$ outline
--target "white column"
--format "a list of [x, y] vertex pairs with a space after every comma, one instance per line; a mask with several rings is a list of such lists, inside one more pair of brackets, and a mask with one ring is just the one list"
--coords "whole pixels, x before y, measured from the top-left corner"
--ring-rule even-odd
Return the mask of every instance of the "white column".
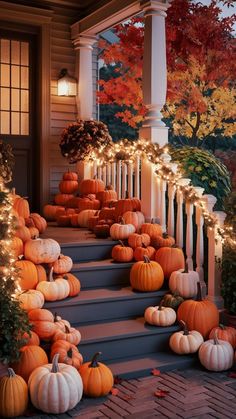
[[[174, 201], [176, 190], [176, 186], [170, 183], [168, 183], [168, 226], [167, 231], [169, 235], [174, 236], [175, 230], [175, 226], [174, 207]], [[170, 165], [173, 172], [174, 173], [176, 173], [177, 172], [178, 164], [174, 163], [171, 163]]]
[[[202, 294], [205, 298], [206, 292], [206, 284], [204, 280], [204, 271], [203, 267], [204, 257], [204, 247], [203, 228], [204, 220], [202, 214], [202, 210], [200, 206], [196, 206], [196, 217], [197, 233], [196, 254], [196, 272], [198, 272], [202, 291]], [[204, 188], [199, 187], [195, 187], [195, 190], [200, 198], [201, 198], [204, 191]]]
[[[87, 120], [92, 119], [93, 113], [93, 88], [92, 65], [92, 55], [93, 45], [96, 41], [96, 37], [89, 37], [84, 35], [80, 35], [75, 39], [73, 40], [74, 48], [76, 52], [76, 69], [75, 74], [77, 78], [78, 82], [77, 103], [77, 114], [78, 119], [82, 119]], [[91, 166], [87, 163], [83, 162], [77, 162], [77, 168], [79, 180], [86, 178], [91, 178], [92, 176]]]
[[[177, 210], [176, 229], [176, 244], [181, 248], [183, 248], [183, 194], [182, 192], [178, 187], [177, 192]], [[180, 178], [178, 182], [180, 186], [188, 186], [191, 181], [191, 179], [187, 178]]]
[[131, 163], [129, 163], [128, 168], [128, 192], [130, 197], [131, 197], [135, 196], [133, 194], [133, 164]]
[[193, 222], [192, 218], [193, 214], [193, 205], [192, 203], [187, 201], [185, 205], [186, 212], [187, 218], [186, 238], [186, 254], [187, 256], [186, 261], [189, 270], [193, 270], [193, 261], [192, 257], [193, 253]]

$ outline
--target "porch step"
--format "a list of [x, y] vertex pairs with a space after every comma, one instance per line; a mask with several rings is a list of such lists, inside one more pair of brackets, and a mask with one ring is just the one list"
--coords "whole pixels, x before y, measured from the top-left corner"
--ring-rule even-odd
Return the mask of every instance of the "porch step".
[[112, 247], [119, 242], [114, 241], [110, 238], [106, 239], [98, 239], [94, 238], [87, 241], [78, 242], [74, 243], [60, 243], [62, 253], [72, 258], [74, 263], [90, 261], [95, 261], [107, 259], [111, 258]]
[[151, 305], [158, 305], [158, 304], [167, 290], [162, 290], [154, 292], [148, 292], [144, 293], [133, 291], [131, 287], [111, 287], [109, 288], [101, 288], [81, 291], [77, 297], [64, 299], [66, 300], [45, 303], [44, 307], [68, 320], [73, 324], [83, 325], [93, 322], [113, 321], [114, 320], [131, 318], [143, 315], [145, 308]]
[[[107, 361], [106, 363], [112, 371], [114, 376], [118, 376], [120, 378], [125, 379], [140, 378], [138, 377], [150, 376], [152, 370], [155, 369], [159, 370], [162, 372], [174, 370], [176, 369], [181, 370], [194, 367], [199, 365], [198, 359], [196, 355], [177, 355], [173, 353], [166, 351], [167, 352], [148, 353], [143, 356], [133, 356], [121, 358], [117, 360], [113, 361]], [[101, 358], [102, 363], [103, 358]]]
[[91, 288], [105, 287], [116, 286], [129, 285], [130, 281], [129, 282], [130, 270], [133, 264], [134, 263], [116, 263], [111, 259], [106, 260], [86, 262], [82, 263], [76, 263], [74, 264], [71, 272], [79, 279], [81, 283], [81, 287], [83, 290]]
[[105, 361], [114, 361], [122, 357], [143, 356], [147, 353], [155, 353], [164, 351], [168, 346], [168, 342], [170, 337], [175, 331], [179, 330], [179, 326], [175, 325], [170, 327], [158, 327], [149, 325], [145, 322], [144, 317], [138, 317], [138, 318], [113, 322], [102, 323], [83, 326], [78, 326], [78, 328], [81, 333], [82, 339], [79, 348], [85, 360], [91, 359], [95, 352], [102, 351], [102, 359]]

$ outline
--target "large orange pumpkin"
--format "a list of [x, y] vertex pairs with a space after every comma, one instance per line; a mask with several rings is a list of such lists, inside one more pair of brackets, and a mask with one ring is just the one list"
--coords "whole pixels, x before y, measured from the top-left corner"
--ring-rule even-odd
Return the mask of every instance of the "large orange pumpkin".
[[29, 203], [28, 202], [25, 198], [21, 197], [19, 198], [17, 198], [14, 200], [13, 207], [17, 212], [19, 215], [20, 216], [24, 218], [28, 218], [30, 215]]
[[16, 374], [12, 368], [8, 368], [8, 376], [5, 376], [0, 379], [0, 417], [16, 417], [22, 415], [25, 411], [27, 407], [28, 403], [28, 387], [26, 383], [23, 378]]
[[43, 211], [44, 217], [49, 221], [54, 221], [56, 218], [56, 214], [59, 209], [61, 210], [65, 210], [64, 209], [62, 206], [56, 205], [51, 205], [49, 204], [44, 206]]
[[119, 199], [115, 205], [115, 217], [117, 221], [121, 215], [122, 216], [125, 212], [130, 211], [141, 211], [141, 202], [139, 199], [135, 198], [129, 198], [128, 192], [125, 199]]
[[94, 178], [95, 179], [85, 179], [80, 182], [79, 186], [79, 190], [81, 194], [81, 195], [96, 194], [99, 192], [104, 190], [105, 188], [104, 182], [102, 180]]
[[173, 271], [177, 271], [181, 269], [184, 269], [185, 265], [185, 261], [184, 256], [182, 249], [172, 246], [174, 247], [163, 247], [157, 250], [155, 255], [155, 259], [162, 267], [164, 274], [164, 275], [168, 279]]
[[33, 327], [33, 331], [38, 335], [40, 339], [47, 341], [51, 339], [57, 329], [57, 327], [54, 322], [54, 317], [52, 313], [48, 310], [46, 309], [33, 309], [28, 312], [28, 316], [29, 320]]
[[209, 335], [209, 339], [214, 339], [215, 333], [217, 333], [217, 338], [221, 340], [227, 341], [231, 344], [233, 348], [236, 348], [236, 330], [234, 327], [226, 326], [222, 324], [219, 324], [219, 326], [212, 329]]
[[44, 350], [40, 347], [36, 345], [27, 345], [20, 348], [20, 357], [19, 361], [13, 364], [14, 371], [19, 375], [24, 378], [27, 383], [29, 378], [29, 377], [33, 370], [40, 366], [48, 363], [48, 358]]
[[108, 185], [104, 191], [101, 191], [96, 194], [98, 200], [101, 201], [102, 205], [104, 205], [104, 203], [110, 201], [117, 200], [117, 192], [113, 189], [112, 185]]
[[82, 365], [79, 370], [83, 383], [84, 394], [90, 397], [99, 397], [104, 396], [109, 393], [113, 386], [114, 382], [113, 376], [111, 370], [104, 364], [97, 361], [97, 359], [101, 352], [97, 352], [93, 357], [91, 362], [87, 362]]
[[56, 194], [54, 197], [54, 201], [57, 207], [58, 206], [66, 206], [69, 201], [70, 203], [70, 200], [74, 198], [74, 195], [72, 194]]
[[26, 290], [33, 289], [35, 288], [38, 282], [38, 276], [37, 271], [35, 265], [31, 261], [25, 260], [19, 260], [17, 261], [16, 262], [16, 266], [19, 270], [19, 277], [18, 281], [20, 286], [22, 290]]
[[135, 262], [131, 269], [130, 276], [131, 287], [139, 291], [149, 292], [158, 290], [162, 287], [164, 280], [164, 276], [163, 271], [161, 267], [158, 263], [154, 261], [150, 261], [149, 257], [144, 256], [144, 261]]
[[162, 234], [162, 228], [160, 224], [156, 224], [152, 219], [151, 223], [144, 223], [141, 227], [141, 233], [145, 233], [149, 235], [151, 238], [152, 241], [155, 237], [163, 235]]
[[78, 174], [75, 172], [73, 172], [68, 169], [68, 171], [63, 174], [63, 180], [69, 181], [68, 180], [78, 181]]
[[23, 247], [24, 249], [23, 241], [18, 237], [14, 237], [12, 240], [12, 250], [14, 254], [15, 258], [19, 258], [17, 257], [23, 254]]
[[62, 194], [71, 194], [75, 193], [78, 189], [78, 184], [77, 180], [62, 180], [59, 184], [59, 189]]
[[210, 301], [206, 300], [202, 300], [201, 289], [200, 283], [198, 281], [198, 294], [196, 300], [187, 300], [182, 303], [179, 307], [177, 313], [177, 318], [179, 321], [182, 320], [187, 324], [188, 329], [195, 330], [201, 333], [204, 339], [208, 338], [210, 331], [215, 327], [219, 326], [219, 312], [215, 304]]
[[25, 345], [29, 346], [34, 345], [39, 346], [40, 344], [40, 340], [38, 336], [35, 332], [31, 331], [29, 333], [25, 332], [22, 336], [23, 337], [21, 338], [26, 340]]

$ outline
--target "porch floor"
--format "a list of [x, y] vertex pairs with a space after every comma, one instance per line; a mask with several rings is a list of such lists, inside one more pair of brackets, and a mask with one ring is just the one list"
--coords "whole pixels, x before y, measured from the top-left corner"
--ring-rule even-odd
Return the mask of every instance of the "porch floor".
[[98, 243], [103, 244], [105, 241], [106, 243], [113, 240], [111, 238], [103, 239], [98, 239], [92, 232], [85, 228], [67, 227], [60, 227], [54, 222], [49, 222], [47, 228], [44, 233], [39, 237], [44, 238], [53, 238], [61, 244], [72, 243], [70, 244], [81, 243]]
[[[128, 380], [123, 380], [114, 386], [118, 391], [116, 395], [110, 394], [106, 397], [95, 399], [83, 398], [81, 402], [72, 410], [62, 415], [47, 415], [34, 410], [33, 408], [28, 411], [26, 416], [21, 416], [20, 419], [25, 419], [31, 417], [34, 419], [47, 419], [51, 418], [68, 419], [72, 417], [84, 419], [101, 418], [111, 418], [150, 419], [155, 417], [164, 418], [196, 418], [203, 419], [212, 418], [225, 419], [229, 418], [232, 419], [236, 418], [235, 406], [236, 388], [236, 380], [228, 372], [220, 373], [215, 373], [207, 372], [200, 367], [195, 369], [188, 369], [184, 371], [175, 371], [163, 373], [157, 376], [150, 375], [144, 378]], [[153, 394], [159, 390], [164, 390], [166, 393], [164, 398], [159, 398]]]

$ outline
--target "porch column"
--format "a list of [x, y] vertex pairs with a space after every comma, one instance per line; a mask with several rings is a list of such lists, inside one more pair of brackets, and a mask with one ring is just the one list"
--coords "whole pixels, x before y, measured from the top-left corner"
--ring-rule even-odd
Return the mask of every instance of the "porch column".
[[[77, 119], [88, 120], [92, 119], [93, 115], [93, 88], [92, 65], [92, 57], [93, 45], [97, 40], [95, 36], [80, 35], [73, 40], [74, 48], [76, 52], [76, 62], [75, 75], [78, 81], [78, 90], [76, 99], [77, 105]], [[77, 164], [77, 168], [79, 180], [92, 177], [92, 167], [89, 163], [79, 162]]]
[[[143, 77], [143, 101], [148, 110], [139, 133], [139, 137], [148, 139], [163, 146], [168, 142], [168, 129], [162, 120], [161, 110], [165, 104], [166, 98], [167, 77], [166, 62], [166, 52], [165, 23], [166, 11], [170, 3], [166, 0], [141, 0], [140, 6], [144, 13], [145, 24], [144, 37]], [[141, 181], [141, 187], [142, 209], [147, 218], [156, 217], [156, 185], [154, 179], [155, 175], [150, 164], [142, 164]]]

